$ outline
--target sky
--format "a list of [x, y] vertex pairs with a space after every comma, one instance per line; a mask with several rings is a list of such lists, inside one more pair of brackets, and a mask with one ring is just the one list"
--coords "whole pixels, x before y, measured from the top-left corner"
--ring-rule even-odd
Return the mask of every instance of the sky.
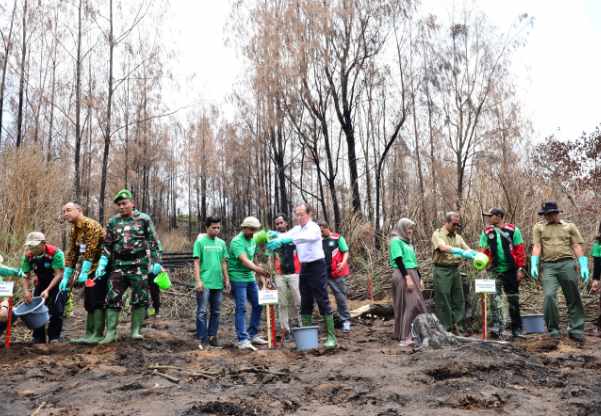
[[[533, 127], [532, 140], [539, 141], [552, 134], [562, 139], [573, 139], [601, 124], [600, 100], [601, 94], [601, 0], [480, 0], [472, 2], [489, 17], [491, 22], [502, 31], [506, 31], [520, 14], [526, 13], [534, 18], [534, 24], [527, 38], [527, 44], [514, 56], [513, 69], [521, 104]], [[176, 54], [169, 64], [175, 80], [182, 87], [167, 97], [172, 107], [216, 104], [219, 108], [228, 107], [227, 98], [243, 77], [244, 65], [240, 52], [226, 44], [226, 27], [231, 11], [231, 1], [219, 0], [173, 0], [162, 30]], [[452, 8], [461, 6], [464, 2], [449, 0], [422, 0], [424, 7], [441, 16], [449, 16]]]

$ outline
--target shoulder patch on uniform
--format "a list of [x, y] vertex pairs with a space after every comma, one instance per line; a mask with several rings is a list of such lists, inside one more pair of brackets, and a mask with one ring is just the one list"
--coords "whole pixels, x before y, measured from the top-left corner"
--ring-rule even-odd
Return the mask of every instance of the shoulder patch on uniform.
[[513, 224], [507, 223], [504, 228], [511, 230], [515, 230], [515, 225]]
[[491, 233], [494, 229], [494, 227], [492, 226], [487, 226], [484, 231], [487, 234]]

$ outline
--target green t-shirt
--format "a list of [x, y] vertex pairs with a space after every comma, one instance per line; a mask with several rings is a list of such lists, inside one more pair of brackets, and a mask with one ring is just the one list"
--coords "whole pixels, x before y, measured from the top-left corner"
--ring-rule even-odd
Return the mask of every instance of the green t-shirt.
[[209, 289], [223, 289], [223, 277], [222, 262], [228, 258], [227, 246], [223, 240], [217, 237], [211, 239], [208, 235], [204, 234], [196, 239], [193, 248], [193, 257], [199, 259], [200, 263], [200, 277], [205, 287]]
[[349, 250], [348, 246], [343, 236], [341, 234], [338, 239], [338, 249], [343, 253], [348, 252]]
[[394, 269], [399, 269], [395, 261], [398, 257], [402, 257], [403, 264], [406, 269], [416, 269], [418, 266], [418, 264], [415, 252], [414, 247], [399, 237], [394, 237], [390, 240], [389, 255], [389, 260], [390, 266]]
[[242, 253], [245, 253], [248, 260], [253, 261], [256, 251], [256, 244], [253, 238], [247, 240], [241, 232], [232, 239], [230, 243], [228, 263], [228, 271], [231, 282], [250, 282], [255, 281], [254, 272], [249, 269], [240, 262], [239, 257]]
[[601, 257], [601, 245], [598, 240], [595, 240], [592, 247], [591, 254], [592, 257]]
[[[57, 249], [49, 265], [50, 268], [54, 270], [60, 270], [64, 269], [65, 265], [64, 253], [59, 249]], [[21, 261], [21, 269], [24, 273], [28, 273], [32, 271], [33, 267], [29, 260], [26, 256], [22, 256]], [[34, 259], [41, 257], [34, 257]]]
[[[495, 227], [496, 246], [497, 272], [506, 272], [509, 268], [509, 264], [506, 258], [505, 253], [503, 249], [502, 237], [499, 228]], [[513, 239], [512, 243], [514, 246], [519, 244], [523, 244], [523, 238], [520, 229], [516, 227], [513, 234]], [[482, 232], [480, 239], [480, 247], [484, 249], [490, 248], [489, 241], [488, 243], [489, 238], [486, 233]]]

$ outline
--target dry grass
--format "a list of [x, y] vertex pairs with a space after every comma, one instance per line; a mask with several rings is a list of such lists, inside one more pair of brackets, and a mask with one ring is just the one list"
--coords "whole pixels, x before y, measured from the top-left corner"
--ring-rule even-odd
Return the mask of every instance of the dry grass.
[[71, 175], [64, 162], [60, 161], [46, 162], [40, 148], [34, 145], [30, 145], [0, 153], [0, 251], [10, 260], [18, 256], [27, 233], [34, 231], [41, 231], [45, 233], [49, 241], [60, 243], [63, 229], [60, 217], [62, 204], [68, 199], [71, 189]]
[[192, 251], [192, 246], [185, 233], [175, 230], [173, 231], [163, 231], [159, 232], [159, 236], [163, 247], [163, 250], [167, 252], [177, 252]]

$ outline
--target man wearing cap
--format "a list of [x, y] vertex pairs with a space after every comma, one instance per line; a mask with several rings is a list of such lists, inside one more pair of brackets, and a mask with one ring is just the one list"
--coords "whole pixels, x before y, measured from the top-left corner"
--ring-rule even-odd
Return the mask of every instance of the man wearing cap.
[[[71, 283], [71, 278], [77, 265], [81, 261], [80, 270], [77, 279], [77, 283], [82, 284], [94, 275], [99, 260], [102, 252], [102, 245], [105, 233], [101, 225], [96, 221], [83, 215], [81, 206], [74, 202], [69, 202], [63, 206], [63, 218], [72, 225], [66, 258], [64, 276], [58, 288], [62, 291], [68, 291]], [[87, 313], [86, 324], [86, 332], [84, 337], [73, 340], [74, 343], [95, 344], [104, 339], [105, 315], [105, 302], [107, 291], [107, 279], [96, 279], [94, 285], [85, 285], [84, 290], [84, 307]]]
[[140, 332], [149, 302], [148, 283], [148, 274], [157, 275], [161, 270], [160, 262], [161, 246], [153, 223], [149, 216], [136, 209], [132, 200], [133, 196], [129, 190], [124, 189], [115, 194], [114, 201], [120, 213], [111, 217], [107, 225], [102, 252], [95, 274], [95, 280], [104, 278], [110, 262], [110, 269], [106, 302], [106, 314], [107, 332], [100, 344], [107, 344], [117, 340], [117, 328], [119, 320], [119, 313], [123, 306], [123, 296], [128, 287], [132, 289], [131, 303], [132, 307], [131, 326], [131, 339], [142, 339]]
[[32, 272], [37, 276], [33, 295], [44, 298], [49, 311], [50, 318], [47, 329], [43, 326], [33, 330], [33, 343], [55, 342], [59, 340], [62, 330], [63, 321], [64, 303], [61, 297], [57, 297], [59, 291], [58, 286], [63, 276], [64, 264], [64, 253], [55, 246], [46, 243], [46, 238], [42, 232], [32, 232], [27, 235], [25, 246], [25, 253], [21, 260], [21, 269], [25, 276], [23, 280], [24, 296], [25, 303], [32, 303], [32, 291], [29, 286]]
[[463, 259], [473, 259], [476, 254], [465, 242], [459, 233], [461, 229], [460, 216], [457, 212], [447, 212], [445, 220], [445, 224], [434, 232], [432, 236], [433, 258], [433, 269], [434, 299], [437, 317], [446, 330], [456, 333], [463, 333], [463, 324], [465, 305], [463, 287], [459, 267]]
[[491, 336], [501, 339], [505, 327], [502, 296], [504, 290], [509, 306], [509, 314], [511, 318], [512, 337], [517, 338], [521, 337], [522, 326], [519, 299], [519, 282], [524, 278], [525, 256], [524, 243], [520, 229], [516, 226], [504, 221], [505, 211], [500, 208], [493, 208], [483, 214], [487, 219], [488, 225], [480, 235], [480, 249], [488, 256], [490, 266], [489, 270], [496, 281], [496, 292], [492, 304], [492, 321]]
[[319, 311], [326, 324], [327, 338], [324, 346], [328, 349], [334, 349], [337, 343], [335, 334], [334, 321], [328, 296], [327, 287], [327, 273], [325, 255], [322, 244], [322, 236], [320, 227], [312, 219], [313, 210], [308, 204], [301, 204], [295, 208], [295, 215], [298, 224], [286, 233], [279, 234], [275, 232], [271, 233], [272, 240], [267, 243], [267, 248], [272, 251], [277, 250], [285, 244], [294, 243], [301, 263], [299, 282], [301, 297], [301, 317], [303, 326], [309, 326], [313, 323], [312, 319], [314, 303], [318, 305]]
[[[259, 304], [257, 278], [261, 281], [261, 286], [265, 286], [264, 277], [268, 277], [269, 273], [253, 262], [256, 252], [256, 243], [253, 238], [253, 234], [261, 227], [260, 221], [252, 215], [243, 220], [240, 233], [231, 240], [229, 249], [228, 270], [231, 287], [235, 300], [235, 327], [238, 340], [238, 348], [242, 350], [257, 350], [252, 344], [263, 345], [267, 344], [266, 340], [258, 335], [262, 308]], [[251, 314], [250, 321], [247, 327], [246, 316], [246, 302], [251, 304]]]
[[584, 341], [584, 310], [578, 287], [578, 267], [581, 279], [586, 284], [589, 278], [588, 259], [584, 254], [582, 245], [584, 241], [578, 229], [575, 224], [561, 220], [560, 215], [561, 211], [556, 202], [550, 201], [544, 203], [538, 214], [544, 216], [544, 220], [536, 224], [533, 229], [533, 247], [531, 261], [531, 276], [535, 281], [539, 275], [539, 261], [542, 260], [543, 271], [542, 282], [544, 293], [544, 310], [545, 322], [550, 335], [556, 338], [560, 338], [559, 315], [556, 299], [558, 287], [561, 288], [567, 303], [569, 324], [568, 329], [568, 336], [581, 345]]

